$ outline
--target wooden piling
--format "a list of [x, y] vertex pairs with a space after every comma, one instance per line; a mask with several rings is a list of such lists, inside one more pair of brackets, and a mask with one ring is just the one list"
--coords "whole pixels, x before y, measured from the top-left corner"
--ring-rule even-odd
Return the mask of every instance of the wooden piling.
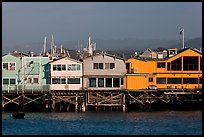
[[122, 111], [125, 112], [125, 106], [126, 108], [125, 101], [125, 94], [123, 92], [122, 97], [123, 101], [122, 102], [123, 106], [122, 104]]
[[76, 93], [75, 102], [75, 112], [78, 112], [78, 93]]

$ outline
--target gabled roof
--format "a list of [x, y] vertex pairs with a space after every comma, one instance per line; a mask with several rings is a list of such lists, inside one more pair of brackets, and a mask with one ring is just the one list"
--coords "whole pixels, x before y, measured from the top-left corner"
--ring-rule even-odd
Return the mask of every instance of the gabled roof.
[[189, 49], [194, 51], [197, 52], [197, 53], [202, 55], [202, 52], [194, 48], [190, 47], [189, 48], [185, 48], [179, 51], [178, 52], [178, 53], [171, 57], [165, 59], [167, 60], [172, 58], [188, 50]]
[[202, 52], [194, 48], [190, 47], [188, 48], [186, 48], [179, 51], [178, 54], [175, 55], [171, 57], [167, 58], [159, 59], [145, 58], [138, 57], [134, 57], [134, 59], [136, 59], [144, 61], [165, 61], [170, 59], [176, 56], [177, 56], [182, 53], [188, 50], [189, 49], [194, 51], [200, 54], [202, 54]]
[[91, 56], [88, 56], [81, 59], [84, 60], [84, 59], [92, 57], [101, 55], [105, 55], [110, 57], [115, 58], [122, 60], [126, 61], [125, 60], [125, 59], [117, 56], [115, 55], [109, 54], [105, 52], [100, 52], [102, 53], [98, 53]]
[[80, 61], [72, 58], [66, 57], [61, 57], [57, 59], [55, 59], [52, 61], [48, 62], [49, 64], [57, 61], [62, 59], [66, 58], [72, 61], [78, 62], [79, 63], [83, 63]]
[[30, 55], [22, 52], [13, 52], [11, 53], [10, 54], [16, 57], [21, 57], [28, 56]]

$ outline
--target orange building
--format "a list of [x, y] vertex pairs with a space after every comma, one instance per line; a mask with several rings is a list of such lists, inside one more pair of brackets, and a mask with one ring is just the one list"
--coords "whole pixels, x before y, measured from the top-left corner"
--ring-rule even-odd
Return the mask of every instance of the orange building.
[[175, 55], [169, 58], [161, 59], [145, 59], [137, 57], [128, 59], [126, 63], [127, 72], [126, 77], [127, 83], [127, 90], [132, 90], [147, 89], [149, 85], [154, 85], [161, 89], [164, 88], [176, 88], [183, 89], [181, 88], [188, 89], [201, 89], [202, 87], [202, 56], [202, 52], [196, 49], [192, 48], [187, 48], [182, 50]]

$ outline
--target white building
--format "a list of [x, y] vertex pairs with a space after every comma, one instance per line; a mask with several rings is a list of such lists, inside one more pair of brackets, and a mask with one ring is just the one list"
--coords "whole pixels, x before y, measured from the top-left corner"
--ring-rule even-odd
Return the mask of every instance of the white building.
[[83, 86], [84, 90], [120, 90], [125, 89], [125, 76], [126, 72], [125, 59], [112, 55], [105, 53], [99, 53], [92, 56], [87, 57], [83, 59]]
[[49, 62], [50, 66], [50, 77], [51, 81], [50, 88], [52, 90], [82, 90], [82, 62], [79, 61], [68, 57], [63, 57], [58, 59], [57, 59], [53, 61]]

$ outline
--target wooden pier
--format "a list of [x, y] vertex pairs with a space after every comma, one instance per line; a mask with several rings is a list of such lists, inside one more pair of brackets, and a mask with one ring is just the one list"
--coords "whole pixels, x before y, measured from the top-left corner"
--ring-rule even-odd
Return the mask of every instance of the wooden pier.
[[93, 90], [71, 90], [67, 91], [63, 90], [64, 91], [37, 91], [33, 92], [29, 91], [2, 91], [2, 110], [9, 110], [13, 111], [17, 110], [28, 111], [39, 111], [62, 112], [76, 111], [74, 112], [97, 111], [131, 111], [131, 110], [135, 111], [139, 110], [156, 109], [161, 109], [165, 107], [172, 109], [179, 107], [177, 106], [182, 106], [189, 107], [186, 105], [192, 106], [192, 104], [197, 107], [201, 107], [202, 97], [202, 90], [176, 90], [171, 91], [165, 90], [140, 90], [136, 91], [120, 90], [101, 91]]

